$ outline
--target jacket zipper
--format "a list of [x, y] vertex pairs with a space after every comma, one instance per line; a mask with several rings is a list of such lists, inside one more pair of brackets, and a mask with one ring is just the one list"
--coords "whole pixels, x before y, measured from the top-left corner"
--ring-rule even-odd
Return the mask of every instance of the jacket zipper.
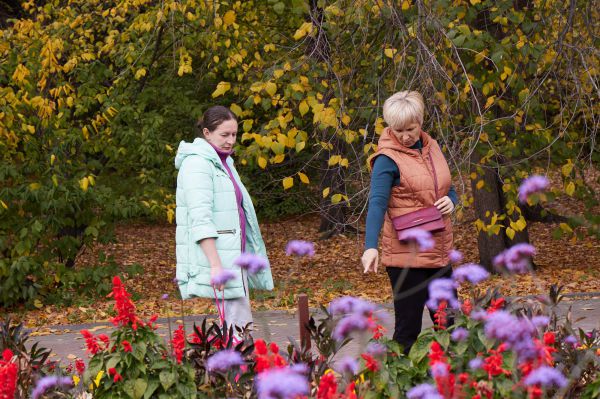
[[236, 234], [236, 229], [230, 229], [228, 230], [217, 230], [217, 234]]

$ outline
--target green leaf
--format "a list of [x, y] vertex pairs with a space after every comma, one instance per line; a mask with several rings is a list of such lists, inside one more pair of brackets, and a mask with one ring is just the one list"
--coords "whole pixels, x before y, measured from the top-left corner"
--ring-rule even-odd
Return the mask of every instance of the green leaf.
[[160, 385], [159, 381], [155, 378], [148, 381], [148, 385], [145, 391], [144, 395], [144, 399], [148, 399], [152, 397], [152, 396], [156, 390]]
[[430, 347], [430, 340], [422, 339], [417, 339], [411, 348], [409, 352], [408, 356], [414, 363], [418, 363], [426, 356], [429, 351]]
[[176, 380], [176, 374], [168, 370], [164, 370], [160, 372], [159, 377], [161, 384], [166, 392], [175, 382]]
[[119, 355], [117, 355], [112, 357], [107, 361], [106, 365], [106, 369], [115, 368], [121, 359]]
[[146, 380], [142, 378], [135, 379], [133, 395], [134, 399], [138, 399], [142, 398], [147, 388], [148, 384]]

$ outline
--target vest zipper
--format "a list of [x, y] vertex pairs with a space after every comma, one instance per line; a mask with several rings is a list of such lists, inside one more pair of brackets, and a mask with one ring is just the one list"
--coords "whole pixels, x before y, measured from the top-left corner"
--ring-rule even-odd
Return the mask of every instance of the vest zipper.
[[217, 234], [236, 234], [236, 229], [230, 229], [228, 230], [217, 230]]

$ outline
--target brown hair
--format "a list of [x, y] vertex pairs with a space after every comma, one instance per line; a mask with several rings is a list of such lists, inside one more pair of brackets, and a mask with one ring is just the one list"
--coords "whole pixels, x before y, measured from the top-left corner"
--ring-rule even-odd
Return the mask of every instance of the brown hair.
[[217, 106], [213, 106], [207, 109], [197, 123], [198, 133], [198, 137], [203, 137], [203, 129], [206, 128], [210, 132], [214, 131], [219, 125], [225, 121], [232, 120], [238, 121], [234, 113], [228, 108], [224, 106], [218, 105]]

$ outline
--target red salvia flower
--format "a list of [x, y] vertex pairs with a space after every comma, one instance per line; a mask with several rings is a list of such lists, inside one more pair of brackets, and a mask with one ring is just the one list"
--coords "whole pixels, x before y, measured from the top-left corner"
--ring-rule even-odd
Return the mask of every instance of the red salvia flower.
[[503, 308], [506, 302], [504, 298], [499, 298], [497, 299], [493, 299], [490, 304], [490, 306], [487, 310], [488, 315], [489, 314], [494, 313], [494, 312]]
[[437, 329], [444, 330], [446, 329], [447, 319], [447, 315], [446, 311], [447, 305], [447, 301], [443, 300], [442, 300], [439, 305], [434, 315], [435, 325]]
[[345, 398], [343, 399], [357, 399], [356, 390], [355, 391], [356, 383], [354, 380], [347, 385], [345, 392]]
[[101, 349], [97, 342], [97, 341], [96, 337], [87, 330], [81, 330], [80, 332], [81, 334], [84, 338], [86, 343], [87, 351], [88, 352], [92, 355], [94, 355], [98, 353]]
[[113, 367], [112, 367], [108, 369], [108, 372], [109, 376], [113, 376], [117, 373], [115, 368]]
[[254, 342], [255, 356], [255, 369], [258, 374], [266, 370], [274, 368], [280, 368], [286, 366], [287, 364], [285, 360], [279, 353], [279, 349], [277, 345], [273, 343], [270, 344], [268, 348], [264, 340], [258, 339]]
[[185, 333], [183, 325], [179, 325], [178, 330], [174, 331], [172, 341], [173, 352], [176, 359], [177, 363], [181, 363], [182, 362], [185, 346]]
[[468, 316], [471, 314], [472, 310], [472, 304], [470, 300], [468, 299], [467, 299], [462, 303], [461, 308], [462, 312], [466, 315]]
[[137, 330], [139, 321], [135, 313], [135, 304], [130, 300], [130, 295], [126, 290], [119, 277], [115, 276], [113, 279], [113, 290], [107, 297], [113, 297], [115, 301], [114, 307], [118, 315], [111, 319], [115, 326], [124, 326], [131, 325], [133, 330]]
[[132, 352], [132, 347], [129, 341], [125, 340], [122, 341], [123, 350], [126, 352]]
[[376, 319], [374, 318], [372, 314], [368, 316], [368, 325], [372, 327], [369, 328], [372, 333], [373, 333], [372, 337], [375, 341], [376, 340], [380, 339], [384, 334], [386, 330], [381, 324], [377, 323]]
[[84, 373], [86, 367], [84, 361], [81, 359], [77, 359], [75, 362], [75, 366], [78, 374], [81, 375]]
[[108, 349], [110, 342], [109, 337], [105, 334], [100, 334], [96, 337], [101, 341], [102, 341], [104, 345], [104, 349]]
[[334, 399], [338, 398], [337, 389], [337, 383], [335, 377], [333, 373], [329, 373], [322, 376], [317, 390], [317, 399]]
[[123, 377], [118, 373], [115, 374], [113, 379], [114, 383], [116, 383], [123, 380]]
[[0, 360], [0, 399], [14, 399], [16, 391], [18, 374], [18, 367], [16, 363], [12, 362], [12, 359], [14, 355], [10, 349], [5, 349]]
[[484, 363], [482, 367], [488, 374], [488, 378], [490, 379], [495, 376], [502, 374], [509, 376], [511, 372], [502, 368], [503, 358], [502, 353], [505, 349], [501, 346], [496, 350], [489, 350], [490, 355], [484, 359]]
[[379, 369], [379, 365], [376, 359], [375, 359], [367, 353], [360, 354], [362, 355], [360, 356], [365, 360], [367, 369], [373, 372], [377, 372]]

